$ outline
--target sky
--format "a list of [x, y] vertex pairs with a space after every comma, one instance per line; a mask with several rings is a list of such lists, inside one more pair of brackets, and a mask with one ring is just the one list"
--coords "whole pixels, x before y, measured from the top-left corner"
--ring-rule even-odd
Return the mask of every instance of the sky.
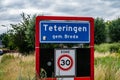
[[[97, 17], [103, 18], [105, 21], [110, 20], [116, 19], [116, 18], [120, 17], [120, 0], [0, 0], [0, 34], [7, 31], [7, 29], [10, 29], [10, 25], [8, 24], [16, 24], [20, 22], [21, 21], [21, 17], [20, 14], [24, 12], [26, 14], [32, 15], [37, 14], [41, 14], [49, 16], [67, 16], [90, 17], [96, 18]], [[4, 25], [6, 26], [8, 27], [4, 27]]]

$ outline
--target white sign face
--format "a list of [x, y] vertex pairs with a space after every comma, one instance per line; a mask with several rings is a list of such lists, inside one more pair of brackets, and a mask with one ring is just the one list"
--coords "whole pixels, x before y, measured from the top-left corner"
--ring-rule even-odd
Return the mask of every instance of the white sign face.
[[55, 76], [58, 77], [63, 77], [61, 76], [65, 77], [63, 76], [67, 77], [71, 76], [74, 77], [75, 75], [75, 69], [76, 71], [75, 67], [76, 69], [75, 64], [75, 59], [76, 61], [75, 56], [75, 49], [55, 49]]

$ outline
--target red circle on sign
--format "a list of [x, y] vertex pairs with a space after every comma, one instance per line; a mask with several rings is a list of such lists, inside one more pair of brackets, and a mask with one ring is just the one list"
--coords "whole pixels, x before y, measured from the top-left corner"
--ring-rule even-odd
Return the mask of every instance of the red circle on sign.
[[[58, 58], [58, 63], [57, 61], [58, 66], [61, 70], [66, 71], [70, 69], [71, 69], [71, 68], [73, 65], [73, 61], [72, 57], [66, 54], [63, 55]], [[61, 67], [60, 62], [60, 60], [64, 57], [66, 57], [70, 59], [71, 63], [69, 67], [67, 68], [65, 68]]]

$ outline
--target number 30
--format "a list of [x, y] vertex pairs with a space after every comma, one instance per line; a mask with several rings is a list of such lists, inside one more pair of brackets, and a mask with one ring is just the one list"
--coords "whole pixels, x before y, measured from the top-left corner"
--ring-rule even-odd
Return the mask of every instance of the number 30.
[[65, 65], [69, 66], [70, 64], [70, 60], [67, 59], [66, 61], [62, 59], [61, 61], [61, 65], [64, 66]]

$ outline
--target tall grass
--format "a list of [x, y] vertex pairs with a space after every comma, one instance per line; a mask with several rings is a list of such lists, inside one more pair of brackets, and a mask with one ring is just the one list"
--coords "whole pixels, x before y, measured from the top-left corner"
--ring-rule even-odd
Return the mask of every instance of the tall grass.
[[[34, 55], [23, 56], [19, 55], [10, 55], [4, 54], [2, 58], [0, 64], [0, 80], [35, 80], [35, 59]], [[120, 80], [120, 54], [113, 54], [109, 53], [105, 54], [95, 53], [95, 80]]]
[[95, 80], [120, 80], [120, 55], [116, 54], [114, 56], [111, 54], [103, 57], [99, 57], [95, 58]]
[[[109, 44], [107, 43], [103, 43], [105, 44], [95, 45], [95, 53], [96, 51], [95, 56], [95, 80], [120, 80], [120, 54], [116, 54], [116, 53], [120, 53], [120, 43], [113, 43]], [[100, 54], [103, 53], [105, 54]]]
[[7, 55], [6, 54], [4, 55], [3, 56], [1, 60], [0, 67], [0, 80], [33, 80], [35, 76], [35, 60], [33, 55], [25, 56], [21, 56]]
[[100, 65], [96, 67], [95, 68], [95, 80], [120, 80], [120, 69], [117, 69], [114, 65], [113, 67], [111, 63], [110, 65], [106, 66], [104, 65]]

